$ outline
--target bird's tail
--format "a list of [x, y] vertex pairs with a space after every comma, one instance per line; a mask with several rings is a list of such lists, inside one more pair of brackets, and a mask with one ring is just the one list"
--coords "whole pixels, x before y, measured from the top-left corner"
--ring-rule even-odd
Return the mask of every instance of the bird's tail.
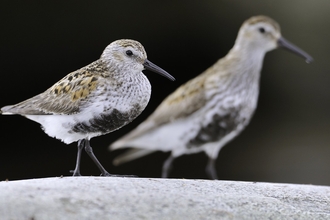
[[118, 156], [113, 160], [113, 164], [116, 166], [126, 163], [133, 160], [137, 159], [141, 157], [143, 157], [156, 151], [152, 150], [144, 149], [139, 149], [133, 148], [135, 149], [130, 149], [125, 152], [122, 154]]
[[11, 106], [4, 106], [6, 107], [2, 107], [0, 110], [0, 114], [6, 115], [10, 115], [14, 113], [11, 112], [7, 110], [9, 110], [13, 107]]

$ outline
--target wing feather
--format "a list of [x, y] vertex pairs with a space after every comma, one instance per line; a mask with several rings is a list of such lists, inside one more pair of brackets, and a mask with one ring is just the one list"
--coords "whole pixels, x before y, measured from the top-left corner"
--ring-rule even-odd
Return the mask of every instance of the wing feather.
[[101, 74], [96, 74], [97, 72], [95, 69], [90, 68], [97, 66], [97, 61], [92, 64], [71, 73], [66, 76], [44, 92], [31, 98], [17, 104], [9, 106], [6, 106], [1, 109], [2, 113], [7, 114], [36, 115], [61, 114], [67, 115], [79, 113], [82, 106], [87, 103], [86, 98], [97, 88], [100, 78], [103, 77]]

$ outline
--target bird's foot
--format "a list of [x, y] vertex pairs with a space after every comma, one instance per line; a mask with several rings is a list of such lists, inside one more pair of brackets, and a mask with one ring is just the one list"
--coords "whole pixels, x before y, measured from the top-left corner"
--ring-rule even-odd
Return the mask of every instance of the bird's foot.
[[69, 172], [74, 174], [71, 176], [82, 176], [79, 171], [73, 170], [69, 170], [71, 171]]
[[138, 176], [134, 175], [121, 175], [111, 174], [107, 172], [103, 173], [102, 172], [100, 176], [109, 177], [130, 177], [133, 178]]

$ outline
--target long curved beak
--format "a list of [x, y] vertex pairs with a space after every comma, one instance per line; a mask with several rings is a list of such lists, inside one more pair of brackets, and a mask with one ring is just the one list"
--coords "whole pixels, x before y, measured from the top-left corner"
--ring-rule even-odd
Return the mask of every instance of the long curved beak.
[[309, 54], [304, 51], [287, 40], [285, 38], [281, 37], [280, 37], [277, 42], [279, 47], [281, 47], [290, 51], [301, 57], [305, 58], [305, 60], [308, 64], [309, 63], [313, 61], [313, 59]]
[[161, 68], [154, 64], [148, 60], [147, 59], [143, 65], [145, 68], [146, 69], [152, 71], [161, 75], [167, 78], [172, 81], [176, 81], [174, 80], [176, 79], [167, 72]]

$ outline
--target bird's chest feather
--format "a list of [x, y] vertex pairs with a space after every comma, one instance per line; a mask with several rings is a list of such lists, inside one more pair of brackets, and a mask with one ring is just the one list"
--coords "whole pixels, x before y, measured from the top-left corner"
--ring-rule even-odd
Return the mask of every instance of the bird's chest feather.
[[94, 132], [107, 133], [116, 130], [129, 123], [133, 120], [145, 109], [150, 97], [150, 88], [141, 86], [137, 84], [131, 83], [133, 84], [117, 85], [118, 86], [110, 85], [104, 86], [102, 90], [91, 95], [91, 97], [87, 109], [82, 111], [81, 118], [71, 125], [72, 127], [71, 132], [78, 133], [96, 133]]
[[210, 114], [208, 119], [201, 124], [194, 137], [189, 140], [189, 146], [199, 146], [205, 143], [210, 142], [214, 142], [219, 140], [231, 132], [237, 129], [241, 125], [245, 124], [246, 118], [242, 117], [240, 110], [242, 109], [234, 108], [225, 113], [223, 112], [214, 112]]
[[121, 111], [115, 108], [110, 109], [112, 110], [105, 111], [99, 114], [91, 114], [92, 116], [83, 120], [77, 121], [71, 124], [69, 133], [79, 133], [83, 134], [92, 133], [100, 133], [104, 134], [118, 129], [134, 120], [143, 110], [140, 105], [136, 105], [131, 106], [127, 111]]
[[215, 142], [219, 141], [223, 138], [230, 133], [235, 132], [239, 133], [249, 122], [255, 110], [258, 96], [258, 92], [254, 92], [251, 94], [250, 88], [246, 90], [241, 88], [238, 92], [220, 96], [214, 96], [213, 99], [208, 102], [202, 113], [201, 119], [196, 127], [195, 134], [188, 141], [190, 147], [199, 146], [209, 142]]

